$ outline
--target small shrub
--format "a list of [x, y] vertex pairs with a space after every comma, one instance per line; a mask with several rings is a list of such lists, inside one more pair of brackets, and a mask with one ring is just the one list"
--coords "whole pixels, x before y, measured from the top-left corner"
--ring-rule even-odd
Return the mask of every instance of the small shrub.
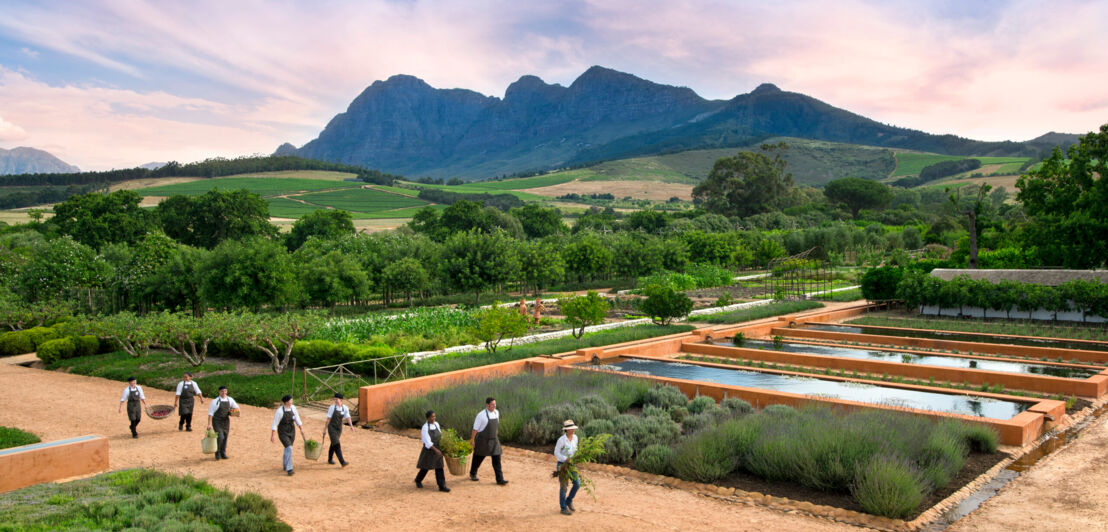
[[670, 418], [670, 414], [666, 409], [659, 406], [653, 405], [646, 405], [642, 411], [642, 418], [653, 417], [659, 417]]
[[789, 417], [797, 414], [797, 410], [791, 406], [780, 404], [766, 406], [762, 411], [763, 414], [772, 416]]
[[48, 365], [60, 360], [74, 357], [76, 352], [76, 347], [71, 337], [67, 338], [48, 340], [38, 346], [38, 358]]
[[741, 347], [745, 344], [746, 338], [744, 333], [738, 331], [732, 338], [732, 343], [737, 347]]
[[635, 468], [640, 471], [660, 475], [665, 475], [670, 473], [670, 464], [673, 454], [673, 449], [666, 445], [655, 444], [645, 447], [637, 456], [635, 460]]
[[716, 408], [716, 401], [710, 397], [704, 396], [698, 396], [688, 402], [687, 408], [691, 414], [699, 414], [710, 408]]
[[923, 501], [925, 481], [919, 471], [906, 460], [885, 455], [877, 455], [859, 471], [851, 491], [853, 496], [866, 511], [872, 514], [893, 518], [907, 517], [913, 513]]
[[783, 337], [779, 335], [775, 335], [772, 339], [772, 344], [775, 349], [782, 349], [784, 345], [784, 341]]
[[613, 423], [607, 419], [593, 419], [582, 427], [582, 430], [586, 436], [595, 436], [601, 434], [614, 434], [615, 432]]
[[740, 416], [748, 414], [753, 411], [753, 407], [747, 402], [739, 398], [732, 397], [723, 399], [719, 404], [720, 407], [730, 411], [731, 414], [735, 416]]
[[101, 348], [101, 343], [98, 337], [94, 335], [84, 335], [82, 336], [75, 336], [73, 339], [76, 350], [75, 356], [91, 356], [99, 353]]
[[35, 346], [29, 335], [24, 331], [11, 331], [0, 334], [0, 356], [12, 356], [35, 352]]
[[666, 409], [677, 406], [685, 406], [689, 399], [678, 388], [668, 385], [664, 385], [651, 388], [646, 391], [643, 397], [643, 401], [644, 405], [655, 405]]
[[630, 442], [622, 436], [614, 435], [605, 442], [605, 452], [600, 458], [601, 462], [609, 464], [624, 464], [630, 461], [633, 457], [634, 451]]
[[672, 420], [677, 423], [681, 423], [684, 419], [688, 417], [690, 414], [687, 408], [683, 406], [679, 406], [675, 407], [671, 407], [669, 410], [669, 415]]
[[734, 460], [726, 443], [717, 438], [711, 433], [706, 432], [697, 435], [687, 440], [675, 450], [671, 460], [672, 469], [675, 475], [682, 479], [697, 482], [712, 482], [720, 479], [731, 473], [734, 468]]
[[35, 327], [23, 331], [30, 339], [36, 349], [42, 344], [47, 341], [57, 339], [59, 336], [53, 328], [47, 327]]
[[714, 424], [714, 419], [711, 414], [702, 413], [700, 414], [690, 415], [683, 420], [681, 426], [683, 434], [687, 435], [691, 435], [710, 427]]

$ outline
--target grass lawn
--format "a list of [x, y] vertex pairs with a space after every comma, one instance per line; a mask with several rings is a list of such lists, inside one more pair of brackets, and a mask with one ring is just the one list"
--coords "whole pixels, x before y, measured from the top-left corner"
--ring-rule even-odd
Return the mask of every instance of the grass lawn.
[[971, 320], [956, 320], [945, 318], [932, 318], [895, 312], [871, 313], [867, 316], [847, 321], [847, 324], [895, 327], [977, 333], [984, 333], [1076, 339], [1108, 342], [1108, 327], [1101, 325], [1060, 325], [1020, 320], [997, 320], [993, 321]]
[[292, 528], [278, 519], [273, 502], [254, 493], [235, 494], [211, 486], [207, 482], [189, 477], [181, 477], [145, 469], [130, 469], [65, 483], [45, 483], [0, 495], [0, 530], [39, 531], [68, 530], [207, 530], [288, 531]]
[[824, 305], [817, 301], [781, 301], [750, 308], [704, 316], [695, 318], [695, 321], [716, 324], [742, 323], [780, 315], [788, 314], [823, 307]]
[[273, 196], [308, 191], [317, 191], [338, 188], [359, 188], [363, 183], [304, 178], [251, 177], [236, 177], [215, 178], [140, 189], [136, 191], [143, 196], [168, 196], [181, 194], [190, 196], [201, 195], [212, 189], [229, 190], [245, 189], [263, 196]]
[[3, 449], [22, 446], [40, 442], [41, 441], [36, 435], [16, 428], [0, 426], [0, 449]]

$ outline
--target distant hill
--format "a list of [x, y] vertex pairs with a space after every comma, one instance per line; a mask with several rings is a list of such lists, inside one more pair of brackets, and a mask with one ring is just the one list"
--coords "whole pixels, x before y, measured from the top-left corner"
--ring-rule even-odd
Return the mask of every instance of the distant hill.
[[150, 170], [156, 170], [168, 164], [167, 162], [150, 162], [138, 166], [138, 168], [142, 168]]
[[28, 147], [18, 147], [10, 150], [0, 148], [0, 175], [47, 173], [80, 172], [79, 167], [68, 164], [49, 153], [45, 151]]
[[657, 84], [628, 74], [597, 66], [587, 70], [568, 87], [547, 83], [534, 76], [524, 76], [509, 86], [502, 99], [463, 89], [436, 89], [414, 76], [398, 75], [374, 83], [353, 100], [346, 112], [334, 116], [317, 138], [297, 149], [285, 143], [278, 153], [377, 168], [387, 172], [418, 176], [479, 178], [561, 168], [630, 157], [752, 145], [770, 137], [780, 136], [956, 155], [1036, 157], [1047, 148], [1042, 142], [984, 142], [948, 135], [938, 135], [882, 124], [799, 93], [786, 92], [769, 83], [728, 100], [706, 100], [687, 88]]

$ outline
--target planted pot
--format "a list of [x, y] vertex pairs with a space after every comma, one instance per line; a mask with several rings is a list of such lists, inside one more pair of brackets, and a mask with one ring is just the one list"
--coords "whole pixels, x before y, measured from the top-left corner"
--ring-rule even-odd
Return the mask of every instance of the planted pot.
[[444, 459], [450, 474], [454, 476], [461, 476], [465, 473], [465, 469], [467, 457], [456, 458], [447, 456]]

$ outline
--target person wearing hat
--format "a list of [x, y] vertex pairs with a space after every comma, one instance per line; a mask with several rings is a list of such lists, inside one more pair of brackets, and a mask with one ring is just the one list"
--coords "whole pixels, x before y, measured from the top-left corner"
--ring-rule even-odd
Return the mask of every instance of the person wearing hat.
[[142, 387], [137, 385], [136, 378], [132, 376], [127, 379], [128, 385], [123, 391], [119, 406], [117, 413], [122, 411], [124, 403], [126, 403], [128, 417], [130, 421], [130, 431], [133, 439], [138, 437], [136, 428], [141, 420], [142, 409], [146, 406], [145, 396]]
[[197, 383], [192, 380], [192, 374], [189, 372], [185, 372], [182, 380], [177, 384], [174, 402], [174, 408], [178, 407], [179, 401], [179, 431], [183, 430], [192, 431], [191, 426], [195, 396], [202, 405], [203, 397]]
[[209, 408], [207, 430], [214, 428], [217, 435], [217, 451], [215, 455], [215, 460], [224, 459], [228, 459], [226, 452], [227, 441], [229, 434], [229, 419], [232, 410], [238, 410], [239, 407], [234, 399], [228, 396], [227, 386], [220, 386], [218, 389], [218, 396], [211, 401]]
[[277, 436], [284, 447], [283, 460], [283, 467], [289, 477], [294, 473], [292, 462], [292, 452], [296, 429], [298, 426], [303, 438], [308, 440], [304, 434], [301, 420], [296, 407], [292, 405], [292, 396], [287, 394], [282, 397], [282, 406], [278, 407], [275, 413], [271, 431], [271, 444]]
[[[578, 438], [575, 433], [578, 428], [572, 420], [566, 420], [563, 424], [564, 433], [557, 441], [554, 448], [554, 455], [557, 461], [555, 473], [559, 478], [560, 482], [559, 501], [562, 515], [571, 515], [575, 510], [573, 506], [573, 500], [580, 486], [580, 480], [578, 474], [572, 473], [563, 479], [560, 473], [568, 460], [576, 453], [578, 446]], [[572, 482], [572, 487], [567, 494], [567, 487]]]
[[350, 462], [345, 461], [342, 454], [340, 440], [344, 423], [348, 425], [353, 434], [354, 429], [349, 409], [343, 403], [344, 395], [341, 393], [335, 393], [333, 397], [334, 401], [327, 411], [327, 421], [325, 426], [324, 435], [330, 437], [331, 441], [328, 451], [328, 464], [334, 464], [334, 458], [337, 457], [342, 467], [346, 467]]
[[435, 411], [429, 410], [425, 415], [427, 422], [421, 427], [421, 437], [422, 447], [417, 463], [418, 473], [415, 479], [416, 488], [422, 488], [422, 482], [429, 470], [434, 470], [439, 492], [450, 492], [445, 483], [444, 464], [443, 454], [439, 448], [442, 433], [441, 428], [437, 422]]
[[489, 396], [486, 400], [486, 408], [477, 414], [473, 427], [471, 438], [474, 458], [470, 470], [470, 481], [478, 481], [477, 471], [486, 456], [491, 457], [492, 464], [496, 479], [497, 485], [506, 485], [508, 481], [504, 480], [501, 465], [501, 457], [502, 451], [498, 436], [499, 413], [496, 407], [495, 398]]

